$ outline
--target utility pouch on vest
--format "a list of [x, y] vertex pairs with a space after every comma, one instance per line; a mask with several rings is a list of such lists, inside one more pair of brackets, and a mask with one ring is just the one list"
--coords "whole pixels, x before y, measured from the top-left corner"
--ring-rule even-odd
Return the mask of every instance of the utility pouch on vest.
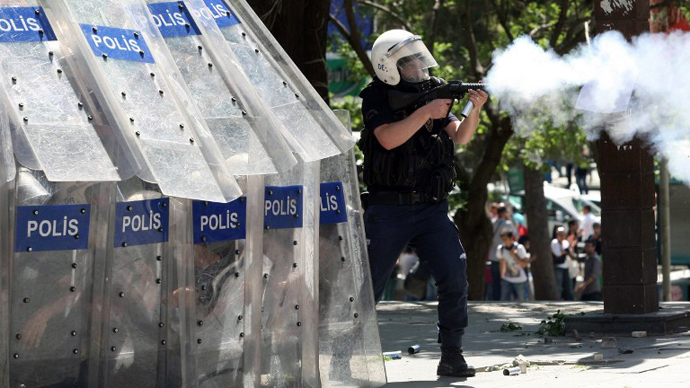
[[440, 200], [446, 198], [453, 186], [454, 175], [450, 172], [454, 170], [443, 169], [433, 171], [431, 177], [430, 181], [429, 194], [432, 198], [432, 200]]
[[395, 171], [395, 155], [391, 152], [380, 152], [373, 158], [369, 172], [369, 177], [372, 179], [367, 179], [370, 183], [374, 182], [385, 185], [392, 185], [397, 179], [397, 171]]

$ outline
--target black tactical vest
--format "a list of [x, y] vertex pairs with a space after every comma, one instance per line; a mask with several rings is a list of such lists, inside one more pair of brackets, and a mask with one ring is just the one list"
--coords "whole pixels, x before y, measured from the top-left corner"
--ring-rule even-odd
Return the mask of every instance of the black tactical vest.
[[[359, 144], [360, 148], [364, 154], [363, 178], [370, 192], [383, 191], [409, 192], [414, 191], [425, 194], [428, 200], [435, 201], [446, 198], [453, 186], [455, 177], [454, 143], [441, 124], [442, 120], [433, 120], [415, 133], [415, 135], [402, 145], [391, 150], [387, 150], [381, 146], [373, 132], [373, 128], [364, 127]], [[395, 120], [399, 121], [406, 117], [406, 111], [395, 112]]]

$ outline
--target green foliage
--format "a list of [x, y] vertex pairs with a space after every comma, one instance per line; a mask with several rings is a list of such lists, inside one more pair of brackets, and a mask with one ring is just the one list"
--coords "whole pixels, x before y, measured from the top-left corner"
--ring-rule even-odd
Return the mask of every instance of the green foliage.
[[449, 208], [452, 216], [457, 209], [464, 208], [467, 204], [466, 193], [461, 191], [457, 189], [453, 189], [449, 194], [448, 198]]
[[361, 131], [363, 128], [362, 116], [361, 111], [361, 100], [352, 96], [347, 96], [336, 98], [331, 94], [330, 99], [330, 106], [332, 110], [340, 109], [345, 110], [350, 112], [351, 124], [353, 131]]
[[349, 45], [344, 45], [341, 43], [336, 52], [340, 57], [344, 58], [346, 62], [346, 66], [348, 70], [347, 76], [347, 80], [356, 83], [371, 78], [369, 74], [365, 68], [363, 64], [359, 59], [356, 54]]
[[[669, 8], [665, 6], [662, 6], [658, 8], [657, 7], [656, 12], [652, 12], [651, 17], [651, 21], [653, 25], [659, 26], [665, 28], [669, 27], [669, 17], [670, 15]], [[673, 6], [675, 5], [678, 11], [684, 16], [686, 20], [690, 20], [690, 0], [670, 0], [663, 3], [662, 4]]]
[[522, 330], [522, 327], [520, 325], [512, 323], [506, 323], [508, 324], [503, 324], [500, 329], [501, 332], [507, 332], [518, 331]]
[[540, 326], [536, 333], [540, 335], [551, 336], [565, 336], [565, 323], [564, 321], [566, 316], [580, 315], [584, 315], [586, 313], [582, 312], [575, 314], [565, 314], [561, 313], [561, 310], [557, 310], [557, 312], [553, 315], [544, 320], [541, 321]]
[[537, 330], [537, 334], [543, 335], [554, 336], [561, 336], [565, 335], [565, 326], [564, 322], [565, 314], [562, 314], [559, 309], [555, 314], [549, 317], [545, 320], [541, 321], [539, 329]]
[[690, 20], [690, 1], [689, 1], [686, 0], [681, 3], [683, 4], [679, 6], [679, 9], [683, 14], [687, 20]]
[[504, 149], [502, 163], [502, 170], [507, 171], [511, 165], [524, 165], [530, 168], [536, 168], [548, 171], [548, 161], [560, 162], [564, 163], [571, 162], [578, 164], [586, 163], [586, 159], [591, 156], [585, 132], [577, 126], [575, 120], [564, 123], [558, 124], [542, 116], [536, 115], [530, 119], [532, 127], [529, 133], [519, 133], [510, 140]]

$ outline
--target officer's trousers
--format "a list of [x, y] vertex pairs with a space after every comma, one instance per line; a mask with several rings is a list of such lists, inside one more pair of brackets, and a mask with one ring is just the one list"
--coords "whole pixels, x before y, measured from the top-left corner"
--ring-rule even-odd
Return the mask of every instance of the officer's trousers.
[[430, 270], [438, 288], [438, 319], [439, 341], [443, 347], [461, 347], [464, 330], [468, 324], [467, 307], [467, 294], [466, 255], [458, 236], [456, 227], [448, 215], [448, 205], [447, 201], [432, 203], [423, 203], [411, 205], [369, 205], [364, 215], [369, 258], [375, 296], [377, 303], [381, 299], [396, 262], [406, 245], [411, 246], [416, 252], [421, 262], [427, 265]]

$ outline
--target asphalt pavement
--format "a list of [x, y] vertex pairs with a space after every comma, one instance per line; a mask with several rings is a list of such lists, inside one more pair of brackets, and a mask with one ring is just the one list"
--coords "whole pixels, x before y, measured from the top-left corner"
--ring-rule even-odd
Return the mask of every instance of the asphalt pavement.
[[[386, 387], [412, 388], [441, 387], [531, 387], [586, 388], [602, 387], [639, 388], [661, 387], [668, 388], [690, 388], [690, 330], [668, 335], [634, 338], [631, 333], [613, 337], [599, 333], [574, 333], [566, 328], [566, 336], [545, 336], [537, 334], [542, 322], [559, 311], [564, 314], [591, 314], [603, 308], [602, 302], [531, 302], [521, 303], [469, 302], [469, 324], [464, 337], [464, 350], [467, 361], [478, 369], [477, 376], [470, 378], [439, 378], [435, 373], [440, 354], [439, 346], [436, 342], [436, 302], [409, 303], [405, 302], [381, 302], [377, 307], [383, 352], [400, 350], [403, 354], [402, 359], [389, 359], [385, 361], [388, 383]], [[505, 376], [503, 372], [520, 356], [529, 363], [523, 374]], [[690, 303], [662, 303], [662, 308], [690, 309]], [[420, 353], [408, 356], [407, 349], [413, 345], [420, 345]]]

